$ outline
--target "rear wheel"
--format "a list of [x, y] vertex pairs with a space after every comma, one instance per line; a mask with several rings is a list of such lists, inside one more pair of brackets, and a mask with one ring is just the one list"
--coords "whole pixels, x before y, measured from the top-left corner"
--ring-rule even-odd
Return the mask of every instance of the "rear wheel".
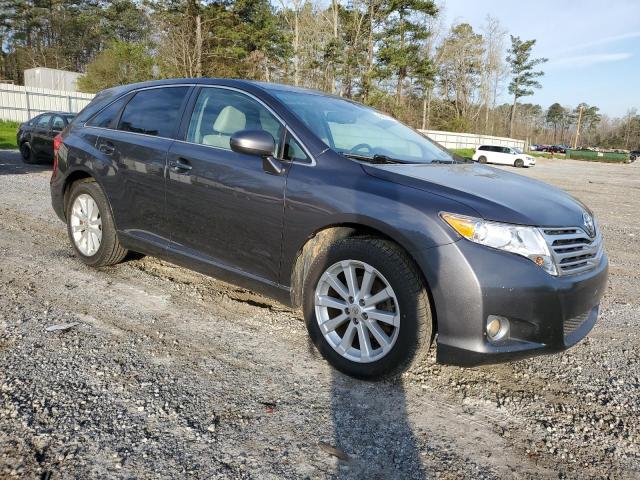
[[484, 156], [480, 156], [478, 159], [479, 163], [483, 164], [487, 163], [487, 158]]
[[31, 164], [36, 163], [35, 155], [34, 154], [28, 142], [25, 142], [20, 145], [20, 152], [24, 163]]
[[96, 267], [110, 265], [120, 262], [127, 255], [127, 250], [120, 245], [108, 202], [100, 186], [95, 181], [81, 181], [72, 185], [66, 212], [68, 234], [74, 249], [82, 261], [87, 264]]
[[398, 374], [423, 358], [428, 351], [432, 332], [432, 320], [428, 297], [424, 285], [416, 268], [404, 252], [390, 241], [373, 238], [347, 238], [329, 245], [314, 258], [304, 285], [304, 310], [306, 325], [313, 342], [327, 361], [337, 369], [353, 377], [367, 379], [378, 379]]
[[524, 167], [524, 161], [521, 159], [516, 159], [514, 163], [514, 166], [518, 168], [520, 168]]

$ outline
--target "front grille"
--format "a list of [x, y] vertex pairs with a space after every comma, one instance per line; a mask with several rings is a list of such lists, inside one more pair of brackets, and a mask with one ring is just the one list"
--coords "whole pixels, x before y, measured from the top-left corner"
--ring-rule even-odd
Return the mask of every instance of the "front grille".
[[590, 311], [583, 314], [566, 320], [565, 320], [563, 324], [563, 329], [565, 337], [571, 334], [577, 330], [589, 317]]
[[541, 231], [550, 248], [553, 259], [558, 271], [558, 275], [568, 275], [580, 273], [590, 270], [599, 264], [603, 252], [602, 237], [598, 230], [594, 238], [591, 238], [582, 228], [542, 228]]

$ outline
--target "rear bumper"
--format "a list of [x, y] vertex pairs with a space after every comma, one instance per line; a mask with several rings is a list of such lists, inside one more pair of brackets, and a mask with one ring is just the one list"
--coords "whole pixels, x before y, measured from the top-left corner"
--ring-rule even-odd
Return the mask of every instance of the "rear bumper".
[[65, 214], [64, 209], [64, 188], [65, 180], [59, 171], [56, 176], [51, 179], [50, 185], [51, 201], [52, 207], [58, 217], [64, 222], [66, 222]]
[[[438, 332], [437, 359], [440, 363], [467, 366], [505, 362], [533, 356], [561, 351], [575, 344], [588, 334], [597, 321], [600, 301], [605, 291], [608, 273], [608, 260], [605, 253], [597, 267], [586, 273], [560, 277], [553, 277], [523, 257], [487, 248], [464, 240], [427, 250], [418, 255], [418, 262], [423, 269], [432, 293]], [[510, 327], [509, 335], [500, 342], [491, 343], [486, 336], [486, 322], [489, 314], [508, 318]]]

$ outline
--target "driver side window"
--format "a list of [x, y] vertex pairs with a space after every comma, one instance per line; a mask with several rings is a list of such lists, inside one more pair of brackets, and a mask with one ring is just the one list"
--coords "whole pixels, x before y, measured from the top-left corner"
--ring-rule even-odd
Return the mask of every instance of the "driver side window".
[[276, 148], [274, 153], [279, 151], [283, 128], [279, 121], [261, 104], [248, 96], [236, 91], [218, 88], [203, 88], [200, 92], [193, 111], [188, 129], [186, 141], [199, 144], [230, 150], [230, 140], [232, 135], [239, 131], [246, 130], [264, 130], [271, 134], [275, 140]]

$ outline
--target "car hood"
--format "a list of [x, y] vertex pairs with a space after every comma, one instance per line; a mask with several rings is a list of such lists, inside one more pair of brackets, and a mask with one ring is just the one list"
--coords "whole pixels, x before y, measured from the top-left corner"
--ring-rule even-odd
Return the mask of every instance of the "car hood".
[[563, 191], [546, 183], [525, 177], [521, 175], [474, 163], [445, 165], [435, 164], [407, 165], [409, 164], [373, 165], [362, 164], [364, 169], [370, 175], [396, 183], [423, 190], [458, 201], [475, 210], [483, 219], [509, 223], [550, 227], [579, 226], [584, 225], [583, 213], [590, 210], [579, 201]]

